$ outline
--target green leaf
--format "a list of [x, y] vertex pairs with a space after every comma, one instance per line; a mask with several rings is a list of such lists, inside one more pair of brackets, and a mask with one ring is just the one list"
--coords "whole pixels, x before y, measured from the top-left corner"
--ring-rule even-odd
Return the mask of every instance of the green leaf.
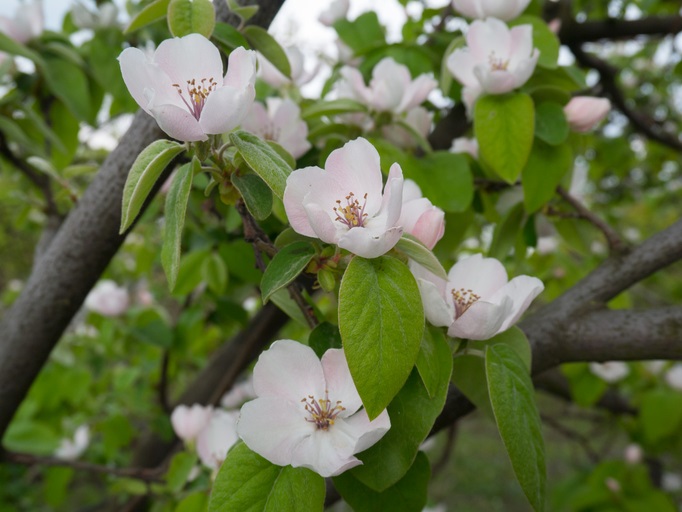
[[526, 211], [530, 213], [538, 210], [554, 196], [556, 188], [560, 183], [565, 174], [573, 167], [573, 153], [570, 145], [564, 144], [557, 146], [551, 146], [540, 141], [536, 141], [527, 164], [522, 173], [522, 183], [524, 194], [524, 203]]
[[359, 16], [353, 21], [346, 19], [340, 19], [334, 23], [334, 27], [342, 41], [353, 50], [354, 54], [359, 55], [386, 44], [384, 30], [375, 11], [369, 11]]
[[247, 47], [248, 43], [242, 34], [233, 26], [223, 22], [217, 22], [214, 29], [212, 37], [232, 50], [240, 46]]
[[198, 33], [210, 39], [215, 25], [215, 10], [212, 0], [170, 0], [167, 13], [169, 29], [174, 37], [182, 37], [194, 33]]
[[395, 484], [382, 492], [378, 492], [368, 487], [353, 476], [352, 472], [348, 472], [333, 478], [334, 485], [344, 499], [352, 508], [356, 512], [395, 511], [412, 511], [419, 512], [426, 506], [428, 486], [431, 471], [428, 459], [423, 452], [418, 452], [416, 459], [407, 473]]
[[420, 349], [416, 364], [417, 369], [430, 398], [434, 398], [443, 387], [449, 381], [452, 369], [451, 365], [443, 364], [443, 360], [452, 359], [452, 352], [441, 329], [426, 325], [421, 343]]
[[322, 116], [330, 116], [347, 113], [358, 112], [366, 112], [368, 107], [354, 100], [345, 98], [326, 101], [321, 101], [315, 102], [303, 108], [301, 112], [301, 118], [305, 120]]
[[0, 118], [0, 131], [10, 140], [20, 145], [23, 149], [31, 154], [36, 154], [45, 156], [41, 146], [26, 134], [19, 124], [18, 124], [9, 116], [2, 115]]
[[186, 210], [194, 174], [200, 169], [201, 164], [195, 156], [191, 163], [186, 164], [179, 168], [172, 180], [165, 204], [165, 217], [164, 238], [161, 253], [161, 261], [169, 284], [169, 288], [172, 292], [175, 286], [180, 264], [182, 234], [184, 226]]
[[296, 161], [290, 153], [282, 146], [278, 143], [271, 140], [267, 140], [266, 143], [283, 159], [284, 159], [287, 164], [293, 169], [296, 165]]
[[660, 389], [648, 392], [644, 395], [641, 402], [639, 418], [644, 436], [647, 441], [651, 443], [656, 443], [668, 437], [678, 435], [682, 424], [682, 395], [678, 392], [672, 391], [665, 389]]
[[27, 58], [31, 60], [38, 65], [41, 66], [45, 63], [39, 54], [20, 43], [14, 40], [4, 33], [0, 31], [0, 52], [2, 52]]
[[540, 417], [536, 407], [534, 396], [534, 388], [527, 368], [523, 361], [509, 345], [497, 344], [486, 348], [485, 359], [489, 393], [497, 426], [512, 464], [513, 469], [523, 491], [535, 511], [544, 511], [545, 501], [546, 475], [544, 443], [542, 436]]
[[536, 137], [550, 145], [558, 145], [563, 143], [567, 139], [569, 132], [569, 126], [561, 105], [554, 102], [543, 102], [536, 105], [535, 120], [535, 133]]
[[44, 60], [44, 67], [45, 79], [50, 89], [56, 97], [62, 100], [72, 113], [81, 121], [92, 122], [93, 111], [90, 101], [91, 93], [87, 78], [82, 69], [82, 68], [66, 60], [54, 57], [46, 57]]
[[528, 95], [521, 93], [510, 93], [502, 95], [486, 95], [477, 100], [474, 111], [474, 123], [475, 135], [480, 147], [480, 161], [508, 183], [515, 183], [526, 163], [532, 147], [534, 135], [534, 107], [532, 99]]
[[548, 69], [554, 69], [558, 67], [558, 62], [560, 43], [558, 37], [549, 27], [547, 22], [538, 17], [529, 15], [524, 15], [515, 19], [509, 23], [509, 28], [529, 23], [532, 27], [533, 46], [539, 50], [540, 54], [538, 60], [538, 65]]
[[250, 25], [243, 29], [243, 34], [252, 48], [258, 51], [286, 77], [291, 79], [291, 67], [286, 53], [276, 40], [264, 29], [258, 26]]
[[170, 348], [173, 344], [174, 337], [173, 332], [169, 325], [169, 321], [164, 310], [156, 308], [146, 308], [137, 312], [130, 321], [129, 326], [130, 334], [136, 341], [164, 348]]
[[255, 135], [240, 130], [230, 134], [230, 139], [237, 148], [244, 160], [253, 171], [261, 177], [278, 197], [282, 198], [286, 184], [286, 180], [292, 169], [280, 155], [270, 146]]
[[317, 356], [321, 359], [324, 354], [328, 349], [335, 348], [342, 348], [341, 336], [338, 327], [328, 322], [322, 322], [310, 332], [308, 342], [309, 346], [314, 350]]
[[240, 193], [251, 215], [257, 220], [264, 220], [271, 214], [273, 203], [273, 198], [271, 190], [265, 182], [258, 176], [254, 174], [249, 174], [241, 175], [233, 174], [231, 177], [231, 182]]
[[182, 256], [176, 282], [173, 291], [173, 296], [183, 296], [188, 294], [194, 290], [202, 281], [204, 276], [202, 272], [204, 261], [211, 256], [211, 251], [207, 249], [203, 249], [190, 252]]
[[270, 299], [275, 305], [292, 319], [305, 328], [310, 328], [306, 318], [296, 302], [292, 299], [288, 290], [286, 289], [280, 289], [270, 295]]
[[339, 326], [346, 356], [352, 377], [370, 419], [376, 418], [388, 405], [406, 381], [417, 359], [424, 327], [424, 316], [421, 298], [416, 282], [407, 266], [395, 258], [384, 256], [369, 260], [356, 256], [351, 259], [342, 279], [339, 294]]
[[10, 424], [3, 438], [3, 447], [9, 450], [28, 453], [36, 455], [52, 455], [59, 445], [60, 439], [56, 432], [50, 427], [44, 424], [28, 420], [23, 420], [18, 418]]
[[189, 474], [197, 462], [197, 455], [183, 451], [174, 455], [171, 461], [165, 478], [168, 488], [171, 492], [176, 493], [183, 489], [187, 481]]
[[264, 272], [261, 284], [261, 291], [264, 303], [266, 303], [270, 296], [278, 290], [292, 283], [307, 266], [314, 256], [316, 252], [314, 247], [308, 242], [296, 242], [286, 246], [276, 253], [272, 260]]
[[436, 151], [419, 159], [411, 158], [405, 164], [403, 170], [406, 178], [413, 179], [420, 187], [424, 196], [429, 198], [433, 204], [448, 212], [462, 212], [468, 208], [473, 198], [473, 178], [466, 157], [446, 151]]
[[421, 445], [431, 430], [436, 419], [443, 409], [449, 386], [449, 377], [452, 367], [452, 357], [447, 357], [438, 361], [439, 366], [437, 373], [448, 378], [440, 381], [440, 387], [434, 395], [430, 397], [417, 370], [413, 370], [405, 385], [388, 407], [388, 412], [391, 422], [391, 428], [378, 443], [358, 455], [364, 464], [351, 470], [352, 474], [365, 485], [376, 491], [382, 491], [392, 486], [404, 476], [413, 463]]
[[228, 270], [225, 261], [216, 253], [212, 253], [209, 257], [205, 259], [202, 265], [202, 275], [203, 281], [207, 283], [208, 288], [216, 295], [222, 295], [227, 287], [228, 281]]
[[259, 9], [259, 5], [250, 5], [240, 6], [236, 0], [226, 0], [227, 5], [230, 11], [239, 17], [244, 24], [250, 19], [257, 13]]
[[173, 512], [203, 512], [207, 510], [208, 504], [208, 497], [204, 491], [200, 491], [188, 495], [185, 497], [178, 503]]
[[488, 252], [488, 256], [501, 260], [505, 258], [513, 246], [518, 236], [521, 231], [521, 227], [524, 219], [524, 212], [523, 205], [520, 203], [511, 208], [503, 220], [496, 225], [493, 235], [493, 238]]
[[415, 238], [406, 233], [398, 242], [395, 247], [399, 251], [434, 274], [443, 279], [447, 280], [447, 274], [438, 260], [430, 250]]
[[250, 450], [245, 444], [239, 443], [230, 450], [216, 477], [209, 502], [208, 512], [294, 512], [304, 510], [312, 512], [322, 511], [324, 507], [325, 487], [324, 479], [308, 469], [276, 466]]
[[168, 140], [157, 140], [145, 148], [136, 159], [129, 173], [124, 187], [122, 205], [122, 213], [120, 233], [122, 233], [131, 226], [139, 213], [143, 204], [158, 178], [173, 159], [185, 149], [184, 145]]
[[131, 21], [123, 33], [128, 34], [150, 24], [166, 17], [170, 0], [155, 0], [143, 8]]

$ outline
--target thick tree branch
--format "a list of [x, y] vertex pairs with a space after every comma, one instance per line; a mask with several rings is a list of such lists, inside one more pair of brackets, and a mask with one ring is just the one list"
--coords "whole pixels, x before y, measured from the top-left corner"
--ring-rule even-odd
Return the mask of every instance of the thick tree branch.
[[629, 39], [639, 36], [662, 36], [676, 34], [682, 31], [682, 16], [675, 15], [673, 16], [651, 16], [634, 20], [626, 20], [613, 18], [601, 20], [593, 20], [580, 23], [572, 20], [562, 20], [562, 25], [559, 33], [559, 37], [563, 44], [571, 45], [602, 40], [612, 40]]

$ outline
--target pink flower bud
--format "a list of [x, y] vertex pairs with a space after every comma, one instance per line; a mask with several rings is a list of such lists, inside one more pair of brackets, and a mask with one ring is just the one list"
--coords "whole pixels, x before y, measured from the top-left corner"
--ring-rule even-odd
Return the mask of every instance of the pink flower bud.
[[190, 407], [183, 405], [177, 406], [173, 411], [171, 415], [171, 423], [176, 434], [179, 438], [186, 442], [192, 442], [207, 425], [212, 416], [213, 408], [210, 406], [204, 406], [195, 404]]
[[611, 108], [611, 102], [607, 99], [582, 96], [576, 96], [564, 108], [564, 112], [571, 129], [578, 132], [586, 132], [591, 130], [601, 121], [606, 117]]

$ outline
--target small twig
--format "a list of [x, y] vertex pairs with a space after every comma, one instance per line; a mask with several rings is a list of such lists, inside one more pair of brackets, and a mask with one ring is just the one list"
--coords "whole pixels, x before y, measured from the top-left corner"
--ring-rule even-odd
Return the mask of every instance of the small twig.
[[590, 461], [594, 464], [598, 463], [602, 459], [599, 455], [591, 446], [588, 438], [577, 432], [571, 429], [566, 427], [552, 417], [550, 416], [541, 414], [541, 420], [549, 426], [567, 438], [578, 443], [582, 447]]
[[170, 356], [170, 350], [165, 349], [162, 356], [160, 372], [160, 378], [158, 384], [158, 395], [159, 403], [162, 409], [166, 414], [170, 414], [172, 410], [168, 398], [168, 372]]
[[520, 185], [520, 183], [509, 184], [509, 183], [503, 181], [477, 177], [478, 178], [474, 178], [474, 185], [481, 190], [493, 192], [498, 191], [505, 190], [517, 185]]
[[447, 430], [446, 444], [443, 448], [441, 456], [435, 461], [432, 467], [432, 477], [444, 470], [448, 461], [450, 458], [456, 440], [458, 429], [458, 423], [454, 421]]
[[577, 199], [569, 194], [563, 187], [559, 186], [556, 191], [565, 201], [569, 203], [580, 216], [591, 223], [603, 233], [607, 241], [611, 254], [621, 253], [627, 249], [627, 245], [617, 233], [604, 220], [600, 218], [587, 208]]
[[92, 473], [105, 474], [120, 477], [137, 479], [147, 482], [163, 482], [162, 474], [165, 468], [160, 467], [154, 468], [118, 468], [76, 460], [65, 460], [54, 457], [38, 456], [16, 452], [4, 451], [0, 453], [0, 461], [30, 466], [60, 466], [72, 468], [76, 470], [85, 471]]

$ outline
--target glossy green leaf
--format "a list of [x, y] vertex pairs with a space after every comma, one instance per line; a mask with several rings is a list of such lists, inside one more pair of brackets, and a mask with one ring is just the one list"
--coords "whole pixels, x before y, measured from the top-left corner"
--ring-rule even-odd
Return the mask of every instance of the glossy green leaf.
[[214, 483], [207, 512], [298, 512], [302, 510], [313, 512], [322, 511], [324, 507], [325, 487], [324, 479], [308, 469], [276, 466], [252, 451], [244, 443], [239, 443], [230, 450], [225, 461], [222, 465]]
[[317, 356], [321, 359], [326, 351], [332, 348], [342, 348], [341, 336], [338, 327], [328, 322], [322, 322], [312, 330], [309, 336], [308, 341], [309, 346], [314, 350]]
[[538, 210], [554, 196], [557, 187], [565, 175], [572, 169], [574, 159], [571, 147], [567, 144], [552, 146], [537, 140], [522, 174], [522, 183], [524, 194], [524, 204], [527, 212], [531, 213]]
[[394, 511], [419, 512], [426, 506], [428, 486], [431, 471], [428, 459], [423, 452], [418, 452], [417, 457], [407, 473], [391, 487], [381, 492], [371, 489], [355, 478], [352, 472], [346, 472], [333, 479], [334, 485], [344, 499], [352, 508], [356, 512]]
[[406, 265], [395, 258], [384, 256], [370, 260], [355, 256], [348, 265], [341, 282], [339, 294], [339, 325], [345, 353], [354, 382], [370, 419], [377, 417], [388, 405], [406, 381], [417, 358], [424, 327], [424, 316], [421, 298], [415, 279]]
[[173, 296], [177, 297], [184, 296], [192, 292], [203, 280], [204, 276], [202, 270], [204, 261], [211, 256], [211, 251], [207, 249], [193, 251], [183, 255], [181, 259], [176, 281], [173, 291]]
[[212, 37], [219, 42], [225, 45], [231, 50], [241, 46], [244, 47], [248, 47], [248, 43], [242, 34], [233, 26], [219, 21], [215, 26]]
[[473, 198], [473, 178], [466, 157], [446, 151], [437, 151], [418, 159], [411, 158], [403, 165], [404, 177], [412, 179], [419, 185], [424, 196], [429, 198], [433, 204], [448, 212], [460, 212], [466, 210], [470, 205]]
[[534, 107], [532, 99], [528, 95], [521, 93], [509, 93], [502, 95], [487, 95], [479, 98], [475, 104], [474, 115], [474, 123], [475, 135], [480, 147], [480, 161], [508, 183], [515, 183], [528, 159], [533, 144], [534, 134]]
[[354, 100], [346, 98], [337, 99], [328, 101], [319, 101], [311, 104], [303, 108], [301, 112], [302, 119], [306, 120], [317, 117], [324, 116], [330, 116], [355, 112], [366, 112], [368, 107]]
[[3, 32], [0, 32], [0, 51], [12, 55], [21, 56], [30, 59], [35, 63], [42, 66], [44, 62], [42, 58], [39, 54], [11, 38]]
[[528, 24], [532, 25], [533, 46], [539, 50], [540, 54], [538, 60], [538, 65], [548, 69], [554, 69], [558, 67], [558, 62], [560, 43], [558, 37], [549, 27], [546, 21], [538, 17], [529, 15], [523, 15], [509, 22], [510, 27]]
[[211, 37], [215, 24], [215, 10], [212, 0], [170, 0], [167, 13], [168, 19], [168, 25], [171, 32], [175, 37], [182, 37], [194, 33], [201, 34], [207, 38]]
[[50, 89], [56, 97], [62, 100], [69, 109], [79, 120], [89, 122], [93, 121], [93, 109], [90, 101], [91, 97], [91, 93], [87, 78], [81, 67], [69, 61], [54, 57], [46, 57], [44, 60], [44, 69], [45, 79]]
[[524, 212], [523, 205], [520, 203], [511, 208], [503, 219], [496, 226], [493, 234], [493, 238], [487, 256], [502, 260], [507, 256], [514, 245], [518, 235], [521, 231], [522, 224], [524, 219]]
[[286, 77], [291, 78], [291, 68], [288, 57], [283, 49], [275, 39], [264, 29], [255, 25], [249, 25], [243, 29], [243, 34], [253, 49], [258, 51]]
[[155, 0], [147, 5], [134, 17], [126, 28], [125, 33], [127, 34], [137, 30], [154, 22], [162, 19], [166, 17], [170, 0]]
[[535, 511], [543, 511], [545, 506], [546, 475], [544, 441], [542, 436], [541, 423], [535, 400], [534, 388], [528, 369], [522, 360], [510, 346], [503, 344], [496, 344], [487, 348], [485, 354], [486, 372], [491, 403], [499, 431], [512, 464], [513, 469], [523, 491]]
[[21, 127], [11, 117], [2, 115], [4, 116], [0, 116], [0, 130], [6, 138], [20, 145], [23, 149], [31, 154], [36, 154], [46, 156], [43, 151], [41, 146], [35, 142], [32, 138], [27, 135]]
[[184, 451], [175, 454], [172, 458], [165, 477], [168, 488], [171, 492], [177, 493], [184, 487], [192, 470], [197, 462], [197, 457], [195, 454]]
[[452, 352], [441, 329], [427, 325], [425, 328], [421, 343], [419, 354], [416, 363], [417, 369], [430, 398], [434, 398], [450, 379], [452, 369], [450, 365], [444, 364], [442, 360], [452, 359]]
[[431, 398], [417, 370], [413, 370], [405, 385], [388, 407], [388, 412], [391, 422], [391, 428], [378, 443], [357, 455], [364, 464], [350, 470], [352, 474], [365, 485], [376, 491], [386, 490], [400, 480], [407, 472], [413, 463], [421, 445], [427, 437], [444, 406], [449, 385], [449, 375], [452, 369], [452, 357], [447, 357], [438, 361], [439, 366], [437, 373], [448, 378], [440, 380], [438, 391]]
[[421, 265], [434, 274], [443, 279], [447, 279], [447, 274], [439, 261], [431, 251], [419, 241], [409, 235], [403, 235], [396, 245], [395, 248], [417, 263]]
[[180, 264], [182, 232], [184, 227], [185, 217], [188, 202], [194, 173], [200, 169], [201, 163], [194, 157], [191, 164], [186, 164], [179, 168], [172, 180], [165, 204], [165, 217], [164, 238], [161, 253], [161, 260], [171, 291], [174, 289]]
[[198, 491], [186, 496], [178, 503], [173, 512], [206, 512], [208, 505], [208, 497], [206, 493], [202, 491]]
[[138, 156], [132, 166], [125, 184], [123, 193], [121, 222], [120, 233], [122, 233], [132, 225], [158, 178], [173, 159], [185, 149], [184, 145], [168, 140], [157, 140], [145, 148]]
[[307, 266], [314, 256], [316, 252], [314, 247], [308, 242], [295, 242], [286, 246], [276, 253], [272, 260], [264, 272], [261, 284], [261, 291], [264, 303], [268, 301], [269, 297], [278, 290], [292, 283]]
[[242, 130], [230, 133], [230, 139], [237, 148], [244, 160], [254, 172], [260, 176], [270, 188], [279, 198], [283, 197], [287, 177], [292, 171], [291, 167], [285, 161], [273, 148], [256, 136]]
[[668, 437], [679, 435], [680, 429], [682, 426], [682, 395], [678, 392], [665, 389], [660, 389], [647, 392], [643, 395], [640, 407], [640, 420], [644, 437], [649, 443], [656, 443]]
[[365, 53], [375, 48], [385, 45], [385, 39], [384, 28], [380, 23], [376, 12], [372, 11], [368, 11], [359, 16], [353, 21], [346, 19], [341, 19], [335, 22], [334, 26], [341, 40], [352, 49], [355, 54], [358, 55]]
[[235, 0], [226, 0], [229, 10], [239, 17], [243, 23], [247, 22], [250, 19], [257, 13], [259, 9], [259, 5], [246, 5], [242, 6]]
[[536, 105], [535, 118], [535, 133], [536, 137], [548, 144], [556, 146], [563, 143], [567, 139], [569, 132], [569, 127], [562, 106], [555, 102], [543, 102]]
[[202, 272], [203, 280], [211, 291], [218, 296], [222, 295], [227, 287], [228, 281], [228, 271], [227, 266], [224, 261], [218, 253], [213, 252], [209, 257], [205, 259], [202, 265]]
[[248, 174], [240, 175], [234, 174], [231, 178], [231, 182], [240, 193], [251, 215], [257, 220], [264, 220], [271, 214], [273, 203], [273, 196], [271, 191], [267, 184], [258, 176], [254, 174]]

